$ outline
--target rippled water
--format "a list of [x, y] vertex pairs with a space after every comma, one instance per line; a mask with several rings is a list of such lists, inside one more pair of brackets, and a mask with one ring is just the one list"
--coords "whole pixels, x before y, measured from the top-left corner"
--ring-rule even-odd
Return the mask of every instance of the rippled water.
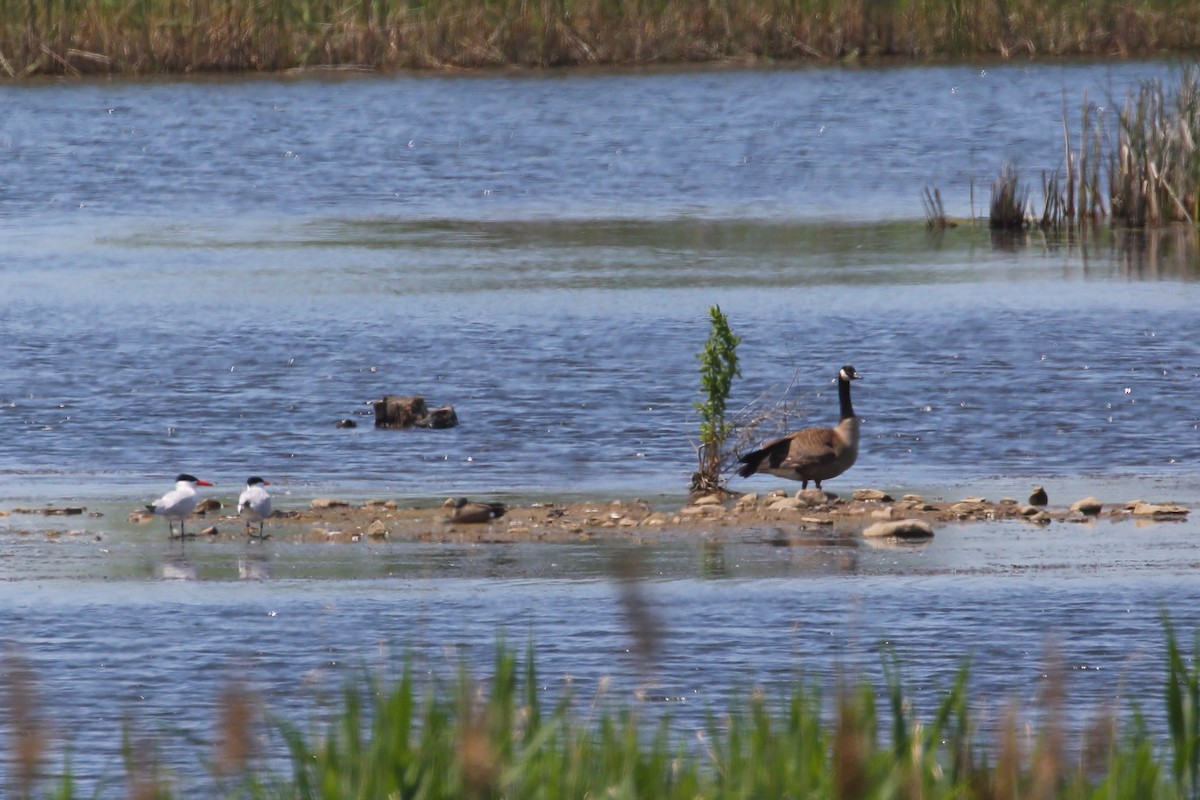
[[[1200, 292], [1195, 248], [1171, 236], [1143, 247], [1106, 234], [1090, 242], [1000, 241], [968, 224], [931, 237], [921, 225], [920, 187], [938, 187], [952, 215], [978, 213], [1002, 160], [1014, 160], [1033, 184], [1060, 162], [1063, 97], [1074, 116], [1085, 91], [1109, 113], [1136, 81], [1171, 75], [1162, 63], [508, 76], [49, 84], [0, 89], [0, 508], [71, 500], [105, 515], [80, 521], [0, 517], [0, 590], [5, 636], [38, 667], [41, 696], [84, 777], [113, 773], [117, 723], [130, 709], [152, 726], [209, 734], [215, 695], [230, 673], [247, 675], [276, 708], [303, 715], [321, 677], [415, 647], [435, 658], [461, 648], [484, 671], [496, 627], [536, 637], [548, 682], [572, 675], [584, 688], [615, 672], [619, 693], [650, 679], [689, 716], [754, 682], [780, 687], [800, 673], [831, 675], [839, 662], [877, 673], [879, 640], [895, 641], [923, 693], [946, 688], [961, 658], [973, 650], [984, 697], [1035, 692], [1048, 640], [1057, 643], [1082, 702], [1155, 693], [1162, 658], [1161, 606], [1192, 628], [1195, 524], [1030, 530], [1015, 525], [943, 530], [924, 551], [873, 551], [847, 536], [805, 547], [779, 547], [777, 530], [716, 548], [688, 540], [646, 543], [666, 640], [652, 679], [633, 661], [605, 546], [379, 547], [210, 546], [179, 553], [124, 516], [186, 470], [219, 483], [212, 493], [229, 500], [249, 473], [270, 478], [283, 508], [323, 493], [433, 503], [452, 493], [529, 498], [638, 495], [668, 503], [681, 498], [695, 461], [690, 441], [708, 306], [719, 302], [743, 340], [735, 406], [789, 394], [811, 422], [833, 421], [835, 369], [850, 362], [866, 377], [854, 387], [866, 439], [858, 465], [828, 488], [1022, 496], [1036, 482], [1053, 496], [1200, 501]], [[386, 393], [416, 393], [456, 407], [462, 424], [452, 431], [375, 432], [366, 403]], [[167, 737], [173, 763], [192, 781], [203, 771], [182, 738]], [[768, 478], [733, 485], [772, 489]]]
[[[979, 476], [1143, 472], [1174, 477], [1197, 452], [1197, 413], [1188, 406], [1198, 382], [1194, 259], [1166, 282], [1138, 280], [1113, 246], [996, 248], [981, 229], [960, 228], [931, 240], [920, 226], [919, 186], [940, 186], [952, 213], [967, 214], [1003, 158], [1032, 172], [1057, 166], [1063, 99], [1121, 97], [1136, 80], [1169, 74], [1162, 64], [1108, 66], [829, 70], [505, 78], [441, 78], [72, 85], [4, 88], [0, 143], [4, 361], [0, 369], [0, 489], [11, 496], [152, 496], [180, 469], [236, 486], [250, 472], [307, 488], [434, 498], [450, 492], [681, 492], [693, 466], [691, 404], [699, 398], [695, 356], [707, 333], [706, 308], [719, 302], [744, 340], [738, 402], [793, 386], [814, 421], [833, 416], [828, 382], [843, 362], [866, 374], [857, 405], [870, 439], [856, 473], [862, 482], [898, 485]], [[463, 426], [451, 432], [394, 435], [332, 427], [384, 393], [414, 393], [457, 407]]]
[[862, 677], [882, 686], [882, 664], [895, 652], [906, 689], [920, 713], [932, 711], [969, 657], [976, 719], [998, 720], [1015, 700], [1031, 716], [1054, 663], [1061, 665], [1073, 730], [1137, 701], [1152, 726], [1162, 721], [1163, 638], [1159, 612], [1166, 608], [1181, 631], [1199, 625], [1195, 524], [1097, 524], [1036, 528], [1018, 524], [945, 526], [929, 546], [879, 549], [849, 535], [816, 537], [778, 529], [749, 532], [726, 541], [667, 536], [635, 546], [647, 580], [635, 587], [653, 611], [655, 651], [642, 658], [621, 583], [611, 567], [625, 545], [598, 543], [470, 546], [406, 544], [300, 545], [280, 540], [263, 547], [199, 542], [186, 547], [115, 534], [102, 544], [78, 538], [9, 541], [0, 590], [6, 637], [37, 674], [37, 696], [56, 736], [71, 741], [75, 774], [86, 786], [105, 778], [120, 797], [119, 726], [132, 719], [135, 733], [150, 739], [196, 797], [206, 795], [202, 760], [215, 736], [216, 708], [222, 691], [233, 681], [246, 683], [278, 717], [308, 723], [318, 714], [315, 698], [337, 690], [342, 676], [366, 669], [393, 673], [415, 658], [419, 674], [452, 679], [462, 661], [486, 679], [498, 631], [517, 647], [532, 639], [546, 702], [570, 692], [585, 708], [598, 699], [670, 715], [681, 736], [704, 726], [707, 710], [724, 710], [754, 686], [779, 697], [804, 678], [831, 689], [838, 677]]

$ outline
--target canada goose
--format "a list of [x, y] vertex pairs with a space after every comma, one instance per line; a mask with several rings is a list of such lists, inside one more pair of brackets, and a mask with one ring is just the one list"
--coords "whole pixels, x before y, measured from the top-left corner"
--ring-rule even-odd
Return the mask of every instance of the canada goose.
[[497, 502], [487, 503], [470, 501], [464, 497], [447, 499], [442, 507], [452, 508], [451, 515], [445, 521], [451, 523], [486, 523], [503, 516], [506, 511], [506, 506], [502, 503]]
[[184, 538], [184, 519], [195, 510], [197, 503], [196, 486], [213, 486], [210, 482], [198, 479], [190, 474], [179, 474], [176, 479], [175, 488], [161, 497], [152, 504], [146, 505], [146, 509], [155, 514], [168, 517], [169, 533], [170, 538], [175, 538], [172, 520], [178, 519], [180, 523], [179, 538]]
[[822, 482], [842, 474], [855, 463], [858, 452], [860, 433], [860, 420], [855, 417], [851, 402], [850, 381], [861, 378], [852, 366], [846, 365], [839, 370], [838, 379], [840, 422], [835, 428], [810, 427], [791, 433], [741, 457], [738, 473], [741, 477], [748, 477], [759, 472], [802, 482], [803, 490], [811, 479], [820, 490]]
[[250, 525], [256, 520], [259, 524], [259, 531], [256, 538], [266, 538], [263, 532], [264, 520], [272, 514], [272, 503], [270, 495], [264, 487], [271, 484], [258, 476], [248, 478], [246, 487], [239, 496], [238, 505], [238, 514], [246, 520], [246, 535], [254, 536]]

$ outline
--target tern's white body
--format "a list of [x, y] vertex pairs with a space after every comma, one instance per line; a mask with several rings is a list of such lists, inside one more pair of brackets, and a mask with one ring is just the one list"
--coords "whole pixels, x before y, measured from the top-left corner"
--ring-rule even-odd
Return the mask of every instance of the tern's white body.
[[167, 517], [171, 536], [174, 537], [173, 520], [178, 519], [180, 526], [180, 537], [184, 537], [184, 521], [196, 508], [198, 499], [196, 489], [200, 485], [211, 486], [211, 483], [197, 479], [189, 475], [181, 474], [176, 481], [174, 489], [161, 497], [147, 508], [157, 515]]
[[249, 523], [259, 522], [259, 535], [262, 536], [263, 520], [271, 516], [272, 510], [271, 498], [265, 487], [269, 483], [256, 477], [249, 480], [246, 487], [239, 496], [238, 507], [238, 514]]
[[153, 513], [167, 517], [182, 520], [195, 511], [197, 501], [196, 482], [186, 481], [177, 481], [174, 489], [164, 495], [153, 503]]

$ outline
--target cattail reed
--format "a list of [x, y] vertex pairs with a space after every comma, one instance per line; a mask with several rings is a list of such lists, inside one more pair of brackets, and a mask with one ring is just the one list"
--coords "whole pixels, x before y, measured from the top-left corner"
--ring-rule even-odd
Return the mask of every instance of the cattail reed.
[[925, 213], [926, 227], [931, 230], [943, 230], [956, 224], [948, 219], [941, 196], [940, 190], [924, 187], [922, 197]]
[[43, 725], [36, 702], [32, 674], [24, 660], [10, 650], [3, 657], [4, 677], [4, 715], [11, 731], [8, 759], [12, 767], [11, 782], [4, 793], [13, 797], [27, 799], [35, 796], [34, 789], [45, 754], [45, 737]]
[[1017, 169], [1009, 163], [1004, 163], [1000, 173], [993, 183], [989, 211], [989, 227], [994, 230], [1019, 231], [1026, 227], [1029, 189], [1021, 182]]
[[216, 748], [214, 766], [218, 773], [225, 776], [234, 776], [244, 773], [251, 763], [256, 751], [256, 729], [259, 715], [256, 702], [250, 692], [241, 683], [233, 682], [223, 689], [218, 706], [218, 722], [215, 742]]
[[[1116, 227], [1135, 229], [1160, 228], [1180, 223], [1192, 231], [1200, 221], [1200, 66], [1182, 70], [1177, 87], [1169, 93], [1160, 81], [1146, 81], [1128, 98], [1116, 118], [1114, 132], [1085, 93], [1080, 114], [1078, 143], [1073, 145], [1065, 102], [1063, 116], [1063, 168], [1041, 174], [1043, 202], [1040, 215], [1031, 221], [1044, 230], [1084, 230], [1108, 219]], [[1028, 211], [1028, 192], [1014, 167], [1006, 162], [992, 187], [989, 223], [993, 230], [1022, 230], [1031, 223]], [[928, 226], [931, 219], [931, 201], [927, 189], [923, 199]]]
[[1118, 145], [1113, 155], [1111, 201], [1113, 220], [1128, 227], [1154, 227], [1176, 222], [1195, 225], [1200, 214], [1200, 95], [1200, 70], [1194, 67], [1183, 71], [1178, 87], [1173, 94], [1168, 94], [1160, 81], [1145, 81], [1136, 93], [1129, 96], [1119, 115]]

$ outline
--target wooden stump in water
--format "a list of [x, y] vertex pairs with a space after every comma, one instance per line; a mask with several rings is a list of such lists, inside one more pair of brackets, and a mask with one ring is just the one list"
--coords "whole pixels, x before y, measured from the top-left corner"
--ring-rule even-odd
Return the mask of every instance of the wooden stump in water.
[[436, 429], [443, 429], [455, 427], [458, 423], [458, 419], [453, 406], [446, 405], [441, 407], [435, 408], [430, 410], [427, 415], [428, 427]]
[[427, 416], [428, 411], [423, 397], [417, 396], [397, 397], [399, 396], [386, 396], [374, 403], [375, 427], [394, 428], [407, 428], [416, 426], [418, 421]]
[[374, 402], [375, 424], [376, 428], [398, 428], [402, 429], [415, 427], [434, 428], [449, 428], [458, 425], [458, 420], [454, 408], [448, 405], [429, 410], [422, 396], [386, 396]]

